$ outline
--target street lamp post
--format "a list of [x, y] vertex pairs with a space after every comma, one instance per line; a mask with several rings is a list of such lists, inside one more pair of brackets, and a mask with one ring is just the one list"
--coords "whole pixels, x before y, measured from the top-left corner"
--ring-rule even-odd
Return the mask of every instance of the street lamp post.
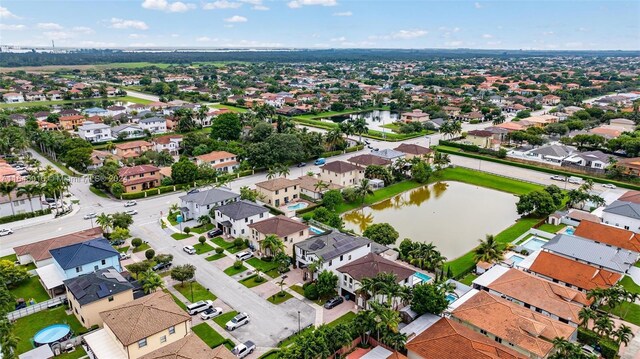
[[300, 314], [302, 312], [298, 311], [297, 314], [298, 312], [298, 334], [301, 330]]

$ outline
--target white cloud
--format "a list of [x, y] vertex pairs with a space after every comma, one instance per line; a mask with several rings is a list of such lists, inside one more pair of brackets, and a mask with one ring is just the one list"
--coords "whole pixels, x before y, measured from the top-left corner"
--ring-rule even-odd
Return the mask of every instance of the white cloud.
[[242, 2], [234, 2], [226, 0], [218, 0], [210, 3], [206, 3], [203, 5], [203, 9], [207, 10], [222, 9], [234, 9], [238, 8], [242, 6]]
[[203, 36], [201, 37], [196, 38], [197, 43], [198, 42], [208, 42], [215, 41], [218, 39], [212, 39], [206, 36]]
[[493, 35], [489, 34], [484, 34], [483, 33], [482, 38], [486, 39], [490, 39], [493, 38]]
[[176, 33], [172, 34], [171, 33], [170, 37], [175, 38], [177, 38], [181, 36], [178, 34], [174, 34]]
[[391, 35], [392, 38], [397, 39], [411, 39], [425, 36], [429, 33], [428, 32], [424, 30], [401, 30], [397, 32], [396, 32]]
[[475, 1], [474, 6], [476, 9], [480, 9], [484, 7], [483, 6], [480, 2], [476, 2]]
[[81, 26], [76, 26], [71, 29], [75, 32], [85, 34], [92, 34], [95, 32], [92, 28]]
[[129, 38], [136, 39], [146, 38], [147, 36], [144, 34], [143, 34], [132, 33], [128, 35]]
[[9, 31], [20, 31], [26, 29], [26, 26], [21, 24], [16, 25], [12, 25], [0, 23], [0, 30]]
[[448, 47], [457, 47], [462, 45], [464, 43], [461, 41], [452, 41], [448, 42], [445, 42], [445, 45]]
[[349, 17], [353, 15], [351, 11], [348, 11], [344, 12], [339, 12], [333, 13], [333, 16], [344, 17]]
[[195, 9], [195, 5], [190, 3], [186, 3], [179, 1], [173, 2], [169, 2], [166, 0], [143, 0], [142, 7], [147, 9], [154, 10], [158, 10], [168, 12], [185, 12], [191, 9]]
[[502, 41], [489, 41], [488, 40], [487, 45], [492, 46], [497, 46], [502, 44]]
[[35, 26], [39, 29], [50, 30], [62, 30], [63, 28], [64, 27], [56, 23], [39, 23]]
[[342, 36], [341, 37], [333, 38], [330, 39], [331, 42], [343, 42], [347, 40], [346, 37]]
[[225, 22], [232, 23], [243, 23], [248, 21], [249, 20], [245, 17], [237, 15], [232, 16], [232, 17], [224, 19]]
[[579, 26], [578, 31], [583, 32], [587, 32], [588, 30], [588, 29], [584, 27], [580, 27]]
[[240, 2], [245, 3], [252, 5], [254, 5], [250, 8], [253, 10], [261, 11], [265, 11], [269, 10], [269, 7], [268, 7], [263, 4], [263, 0], [239, 0]]
[[260, 11], [266, 11], [270, 9], [269, 7], [262, 5], [255, 5], [250, 9]]
[[0, 19], [19, 19], [21, 18], [17, 16], [9, 11], [7, 8], [0, 6]]
[[288, 3], [289, 8], [299, 8], [305, 6], [336, 6], [338, 1], [334, 0], [293, 0]]
[[547, 36], [554, 35], [554, 32], [552, 31], [545, 31], [544, 33], [543, 31], [543, 35]]
[[110, 28], [121, 29], [131, 29], [146, 30], [150, 27], [144, 22], [139, 20], [128, 20], [117, 18], [111, 18], [110, 23]]
[[47, 32], [42, 33], [46, 38], [54, 40], [61, 40], [73, 38], [75, 35], [72, 33], [64, 31], [51, 31]]

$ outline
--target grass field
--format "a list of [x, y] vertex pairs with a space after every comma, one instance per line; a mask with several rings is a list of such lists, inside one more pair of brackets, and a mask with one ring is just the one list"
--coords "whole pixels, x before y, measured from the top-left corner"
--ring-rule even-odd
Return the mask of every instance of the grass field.
[[356, 315], [356, 313], [349, 311], [333, 321], [327, 324], [328, 326], [333, 327], [334, 327], [340, 324], [346, 324], [351, 322], [355, 319]]
[[213, 224], [209, 223], [201, 226], [191, 228], [191, 231], [195, 233], [200, 234], [204, 233], [212, 229], [213, 229]]
[[229, 242], [225, 241], [222, 237], [214, 237], [216, 238], [212, 238], [211, 241], [218, 246], [222, 248], [227, 249], [234, 246], [235, 245], [231, 242]]
[[244, 113], [248, 111], [247, 109], [239, 107], [231, 106], [232, 105], [215, 104], [217, 105], [213, 105], [210, 107], [221, 109], [227, 109], [233, 112], [242, 113]]
[[0, 103], [0, 108], [18, 108], [42, 106], [49, 106], [69, 104], [88, 102], [92, 101], [95, 102], [99, 102], [103, 100], [106, 100], [118, 102], [129, 102], [141, 104], [147, 104], [153, 102], [148, 100], [138, 98], [130, 96], [124, 96], [122, 97], [116, 97], [85, 99], [62, 100], [60, 101], [33, 101], [18, 103]]
[[634, 303], [624, 302], [617, 306], [612, 310], [611, 310], [605, 306], [602, 307], [602, 309], [608, 312], [621, 318], [624, 320], [636, 325], [640, 325], [640, 305]]
[[271, 303], [277, 305], [282, 303], [293, 297], [290, 293], [286, 292], [279, 292], [274, 295], [270, 296], [267, 300]]
[[462, 282], [460, 283], [470, 286], [472, 285], [472, 281], [476, 279], [478, 276], [478, 275], [471, 273], [469, 273], [457, 281]]
[[220, 316], [213, 318], [213, 321], [217, 324], [223, 328], [225, 328], [225, 324], [238, 314], [238, 312], [236, 311], [232, 311], [230, 312], [221, 314]]
[[224, 253], [217, 253], [215, 254], [205, 258], [208, 261], [214, 261], [222, 258], [226, 256]]
[[302, 286], [297, 285], [293, 285], [289, 287], [292, 290], [303, 296], [304, 296], [304, 288], [303, 290]]
[[247, 269], [243, 264], [240, 268], [236, 269], [233, 265], [224, 270], [224, 273], [230, 276], [232, 276], [243, 272], [247, 270]]
[[15, 322], [14, 329], [14, 334], [21, 339], [18, 343], [16, 354], [21, 354], [33, 348], [31, 340], [38, 331], [48, 326], [55, 324], [68, 324], [73, 332], [78, 333], [85, 330], [84, 329], [75, 316], [66, 314], [64, 306], [49, 310], [45, 310], [19, 319]]
[[133, 252], [136, 253], [145, 251], [152, 248], [150, 246], [148, 243], [144, 243], [139, 246], [133, 249]]
[[176, 240], [182, 240], [191, 237], [191, 235], [190, 234], [180, 233], [174, 233], [170, 236]]
[[[181, 293], [186, 299], [193, 303], [202, 300], [215, 300], [217, 297], [212, 293], [205, 288], [199, 283], [196, 281], [189, 283], [184, 283], [184, 287], [179, 284], [174, 285], [174, 289]], [[192, 288], [193, 290], [193, 298], [192, 295]]]
[[16, 298], [23, 298], [26, 302], [33, 298], [37, 302], [43, 302], [47, 300], [51, 299], [42, 285], [39, 280], [38, 276], [33, 276], [24, 282], [19, 286], [8, 291]]
[[563, 224], [559, 225], [554, 225], [546, 223], [536, 229], [551, 233], [555, 233], [566, 227], [567, 226]]
[[191, 328], [193, 332], [209, 346], [213, 348], [219, 346], [225, 342], [225, 338], [223, 337], [210, 326], [206, 323], [201, 323]]
[[630, 276], [624, 276], [622, 280], [619, 283], [621, 286], [631, 293], [640, 294], [640, 286], [635, 283]]
[[[252, 275], [252, 276], [245, 278], [239, 282], [248, 288], [256, 287], [264, 283], [266, 283], [266, 279], [257, 275]], [[262, 278], [259, 281], [258, 278]]]
[[195, 248], [196, 252], [197, 255], [207, 253], [211, 251], [213, 251], [214, 248], [210, 245], [205, 242], [206, 243], [200, 244], [202, 243], [198, 243], [193, 246]]

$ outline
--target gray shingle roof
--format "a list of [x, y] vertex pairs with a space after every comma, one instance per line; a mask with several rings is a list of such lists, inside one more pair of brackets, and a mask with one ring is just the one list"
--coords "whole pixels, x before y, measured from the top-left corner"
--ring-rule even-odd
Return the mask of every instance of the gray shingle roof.
[[202, 191], [195, 193], [189, 194], [179, 197], [181, 201], [186, 202], [193, 202], [201, 206], [204, 205], [209, 205], [241, 197], [236, 193], [226, 190], [215, 188], [204, 191]]
[[167, 121], [163, 118], [159, 117], [152, 117], [148, 118], [145, 118], [140, 120], [139, 123], [146, 123], [159, 122], [163, 122]]
[[50, 252], [55, 261], [65, 270], [77, 267], [104, 259], [119, 255], [118, 251], [113, 248], [107, 239], [102, 238], [92, 240], [50, 250]]
[[586, 239], [580, 237], [562, 234], [558, 234], [543, 246], [542, 248], [569, 258], [573, 258], [621, 273], [625, 272], [638, 260], [638, 255], [630, 251], [609, 246]]
[[81, 306], [87, 304], [100, 300], [108, 296], [111, 296], [128, 290], [133, 289], [133, 285], [126, 280], [116, 269], [111, 267], [63, 281], [64, 284], [73, 295]]
[[237, 220], [246, 218], [262, 213], [268, 212], [269, 210], [262, 206], [255, 203], [244, 200], [233, 202], [219, 207], [218, 210], [224, 215], [232, 219]]
[[571, 154], [572, 151], [566, 146], [553, 145], [542, 147], [532, 150], [531, 153], [535, 153], [544, 156], [565, 157]]
[[384, 150], [375, 151], [371, 152], [371, 154], [385, 159], [391, 160], [405, 156], [405, 153], [391, 149], [382, 149]]
[[335, 231], [315, 236], [294, 245], [298, 247], [327, 261], [352, 251], [357, 248], [373, 243], [373, 241], [363, 237], [359, 237], [346, 234]]
[[620, 215], [626, 217], [637, 219], [640, 219], [640, 204], [635, 203], [631, 202], [619, 201], [614, 201], [602, 211], [605, 212]]

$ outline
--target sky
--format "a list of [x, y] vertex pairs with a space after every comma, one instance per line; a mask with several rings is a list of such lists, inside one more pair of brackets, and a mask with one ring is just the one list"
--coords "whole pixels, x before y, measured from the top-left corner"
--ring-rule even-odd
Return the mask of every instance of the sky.
[[640, 1], [546, 0], [531, 1], [521, 0], [481, 1], [452, 0], [446, 1], [416, 0], [244, 0], [87, 0], [63, 1], [1, 0], [0, 5], [0, 45], [50, 46], [53, 39], [57, 47], [253, 47], [325, 48], [441, 48], [571, 50], [640, 50]]

